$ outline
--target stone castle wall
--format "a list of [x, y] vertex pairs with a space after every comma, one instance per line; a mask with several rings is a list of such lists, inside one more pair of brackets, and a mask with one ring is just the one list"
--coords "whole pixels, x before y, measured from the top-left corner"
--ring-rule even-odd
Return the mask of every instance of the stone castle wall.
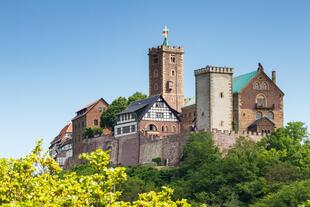
[[[138, 133], [117, 138], [104, 136], [90, 139], [88, 141], [84, 139], [84, 152], [89, 152], [94, 151], [99, 148], [105, 150], [110, 150], [111, 162], [116, 165], [129, 166], [133, 166], [143, 164], [150, 164], [154, 158], [161, 158], [162, 164], [170, 166], [174, 166], [178, 165], [183, 154], [183, 150], [189, 134], [181, 134], [163, 137], [145, 136]], [[238, 133], [230, 131], [224, 131], [213, 129], [212, 131], [215, 144], [218, 146], [220, 151], [224, 153], [230, 148], [233, 147], [239, 137], [245, 137], [256, 142], [267, 134], [248, 132], [240, 132]], [[80, 161], [75, 160], [75, 163], [82, 163]], [[70, 163], [72, 167], [72, 161]]]

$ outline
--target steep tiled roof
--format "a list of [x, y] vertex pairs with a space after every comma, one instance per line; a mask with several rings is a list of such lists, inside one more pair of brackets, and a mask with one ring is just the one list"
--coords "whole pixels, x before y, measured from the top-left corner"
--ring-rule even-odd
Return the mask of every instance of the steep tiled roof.
[[67, 141], [65, 139], [65, 134], [68, 133], [72, 133], [72, 123], [70, 123], [66, 125], [53, 140], [51, 143], [51, 145], [52, 145], [58, 142], [63, 142]]
[[119, 113], [120, 114], [135, 112], [151, 104], [153, 105], [161, 96], [159, 95], [155, 96], [153, 96], [149, 98], [141, 100], [136, 101], [131, 103], [125, 110]]
[[176, 116], [178, 119], [179, 117], [179, 113], [170, 107], [169, 105], [160, 94], [155, 96], [149, 97], [149, 98], [133, 102], [124, 110], [122, 112], [118, 113], [118, 115], [121, 114], [132, 113], [134, 112], [137, 116], [138, 119], [141, 119], [153, 105], [160, 97], [167, 105]]
[[234, 95], [234, 93], [239, 93], [253, 78], [257, 75], [258, 71], [256, 69], [255, 71], [245, 74], [238, 76], [234, 78], [233, 79], [233, 87], [232, 91]]
[[263, 117], [255, 121], [251, 124], [251, 126], [254, 125], [256, 125], [263, 121], [265, 121], [265, 120], [269, 122], [270, 124], [275, 125], [273, 121], [266, 117]]
[[77, 111], [76, 113], [77, 115], [71, 120], [74, 120], [83, 116], [89, 112], [98, 102], [102, 101], [106, 103], [108, 106], [108, 103], [102, 98], [99, 99], [89, 104], [85, 107]]

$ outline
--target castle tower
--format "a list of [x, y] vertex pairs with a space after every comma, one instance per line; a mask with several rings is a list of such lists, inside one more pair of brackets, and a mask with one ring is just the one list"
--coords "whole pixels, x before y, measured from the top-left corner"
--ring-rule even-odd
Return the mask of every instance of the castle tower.
[[195, 70], [196, 88], [196, 111], [197, 117], [196, 122], [196, 126], [198, 130], [210, 130], [214, 129], [223, 130], [231, 130], [232, 128], [233, 115], [232, 110], [233, 99], [232, 98], [232, 79], [233, 69], [226, 67], [219, 67], [207, 66], [201, 69]]
[[168, 42], [168, 30], [166, 26], [163, 31], [164, 39], [163, 44], [155, 48], [150, 48], [148, 53], [149, 57], [149, 95], [152, 96], [161, 94], [170, 106], [177, 111], [180, 112], [184, 104], [183, 77], [183, 58], [184, 50], [182, 47], [170, 46]]

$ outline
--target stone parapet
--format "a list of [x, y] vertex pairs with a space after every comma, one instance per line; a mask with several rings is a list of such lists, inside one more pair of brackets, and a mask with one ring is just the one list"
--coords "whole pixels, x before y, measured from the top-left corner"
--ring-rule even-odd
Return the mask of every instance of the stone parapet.
[[[112, 137], [99, 137], [87, 140], [83, 140], [84, 148], [83, 152], [89, 152], [97, 150], [95, 149], [109, 150], [111, 161], [114, 165], [133, 166], [143, 164], [150, 164], [154, 158], [160, 158], [163, 164], [169, 166], [177, 166], [182, 158], [184, 150], [184, 146], [186, 145], [188, 139], [189, 133], [180, 134], [168, 136], [146, 136], [140, 133], [138, 133], [116, 138]], [[219, 148], [220, 152], [224, 153], [235, 145], [239, 137], [244, 137], [255, 142], [259, 141], [263, 137], [268, 134], [262, 133], [255, 133], [246, 131], [240, 132], [213, 129], [212, 132], [215, 145]], [[80, 160], [74, 160], [70, 159], [69, 166], [70, 167], [83, 162]]]
[[161, 46], [150, 48], [149, 49], [149, 54], [158, 53], [158, 51], [161, 51], [175, 53], [184, 53], [184, 48], [180, 46], [167, 46], [161, 45]]
[[233, 74], [233, 68], [229, 67], [222, 67], [210, 66], [208, 65], [204, 68], [198, 69], [194, 71], [195, 76], [202, 74], [209, 73], [224, 73]]

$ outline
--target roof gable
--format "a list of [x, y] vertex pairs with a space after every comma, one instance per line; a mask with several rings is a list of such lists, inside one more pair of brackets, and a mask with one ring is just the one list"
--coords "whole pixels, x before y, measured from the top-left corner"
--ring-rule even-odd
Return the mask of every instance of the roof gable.
[[85, 115], [95, 106], [100, 102], [102, 102], [106, 105], [109, 106], [109, 104], [102, 98], [101, 98], [97, 100], [96, 101], [91, 103], [92, 104], [89, 104], [85, 107], [81, 109], [76, 112], [76, 116], [71, 120], [74, 120]]
[[161, 95], [158, 95], [150, 97], [149, 98], [133, 102], [123, 111], [119, 113], [118, 114], [118, 115], [122, 114], [131, 113], [136, 113], [138, 120], [142, 119], [143, 117], [155, 103], [159, 100], [163, 101], [173, 113], [177, 118], [179, 121], [179, 113], [170, 107], [169, 105]]
[[267, 123], [273, 125], [274, 126], [275, 125], [273, 121], [266, 117], [263, 117], [255, 121], [250, 125], [252, 126]]

